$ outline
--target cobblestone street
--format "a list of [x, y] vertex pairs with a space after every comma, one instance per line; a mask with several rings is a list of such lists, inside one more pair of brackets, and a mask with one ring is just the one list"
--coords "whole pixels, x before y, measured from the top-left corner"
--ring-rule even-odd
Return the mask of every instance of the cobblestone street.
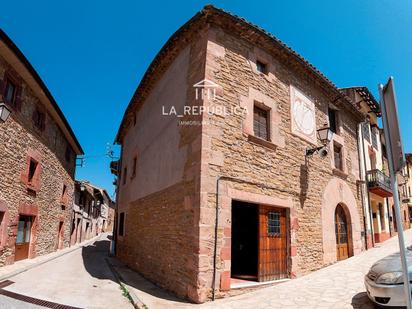
[[[373, 304], [369, 301], [364, 288], [363, 278], [373, 263], [388, 255], [398, 251], [398, 237], [393, 237], [379, 246], [358, 255], [305, 276], [287, 282], [241, 295], [218, 300], [200, 305], [184, 303], [174, 298], [142, 279], [137, 280], [131, 285], [131, 292], [135, 293], [137, 297], [151, 309], [170, 308], [231, 308], [235, 309], [242, 308], [288, 308], [293, 309], [328, 308], [348, 308], [365, 309], [374, 308]], [[404, 235], [408, 245], [412, 244], [412, 230], [407, 230]], [[130, 274], [122, 276], [130, 278]]]

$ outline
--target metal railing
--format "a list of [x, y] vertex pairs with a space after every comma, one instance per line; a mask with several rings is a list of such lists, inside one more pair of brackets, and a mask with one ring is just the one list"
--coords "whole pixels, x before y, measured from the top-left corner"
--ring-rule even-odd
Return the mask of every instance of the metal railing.
[[392, 192], [391, 183], [391, 179], [387, 176], [381, 171], [377, 169], [375, 169], [367, 172], [367, 180], [368, 186], [369, 188], [373, 188], [378, 187], [384, 189], [385, 191]]

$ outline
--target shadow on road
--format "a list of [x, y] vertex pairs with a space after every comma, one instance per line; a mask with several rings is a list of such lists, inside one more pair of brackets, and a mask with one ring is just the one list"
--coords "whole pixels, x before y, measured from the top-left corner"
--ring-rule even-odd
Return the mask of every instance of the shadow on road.
[[183, 303], [187, 303], [187, 301], [179, 298], [167, 291], [157, 286], [146, 279], [138, 273], [132, 270], [115, 258], [109, 257], [110, 240], [106, 238], [106, 239], [97, 241], [90, 245], [82, 248], [82, 253], [83, 263], [86, 270], [90, 275], [98, 279], [104, 279], [111, 280], [118, 283], [116, 278], [105, 259], [108, 259], [113, 268], [114, 268], [123, 281], [124, 281], [130, 286], [144, 293], [149, 294], [156, 298]]
[[86, 270], [90, 275], [96, 278], [101, 279], [108, 279], [116, 282], [116, 279], [107, 264], [105, 260], [108, 256], [110, 245], [110, 241], [107, 239], [97, 241], [90, 245], [82, 248], [82, 253], [83, 263]]
[[371, 309], [378, 308], [380, 307], [376, 307], [369, 299], [366, 292], [362, 292], [357, 294], [352, 298], [352, 302], [351, 305], [352, 305], [354, 309]]

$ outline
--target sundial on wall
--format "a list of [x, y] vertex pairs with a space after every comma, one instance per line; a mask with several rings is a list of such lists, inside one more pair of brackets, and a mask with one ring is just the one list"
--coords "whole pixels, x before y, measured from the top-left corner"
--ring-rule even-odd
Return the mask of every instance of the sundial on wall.
[[290, 89], [291, 101], [291, 113], [292, 133], [316, 145], [316, 128], [315, 107], [313, 102], [301, 92], [294, 87], [292, 85]]

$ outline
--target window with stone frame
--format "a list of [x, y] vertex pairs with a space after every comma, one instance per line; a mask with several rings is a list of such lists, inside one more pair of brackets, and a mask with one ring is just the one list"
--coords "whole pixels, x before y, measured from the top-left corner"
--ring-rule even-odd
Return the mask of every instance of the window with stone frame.
[[269, 111], [256, 105], [254, 105], [254, 115], [253, 122], [254, 134], [255, 136], [268, 141], [270, 136], [269, 125]]
[[256, 60], [256, 67], [257, 71], [261, 73], [266, 74], [268, 73], [267, 64], [259, 60]]
[[137, 156], [134, 156], [133, 160], [132, 169], [132, 173], [131, 178], [134, 178], [136, 176], [137, 170]]
[[27, 166], [25, 170], [22, 174], [22, 179], [28, 190], [35, 192], [39, 191], [40, 185], [40, 181], [41, 165], [39, 161], [31, 157], [29, 157], [27, 162]]
[[338, 125], [339, 127], [338, 120], [338, 112], [337, 110], [330, 107], [328, 109], [328, 116], [329, 126], [331, 131], [336, 134], [339, 134]]
[[125, 213], [123, 212], [121, 212], [119, 216], [119, 236], [124, 236], [124, 229]]
[[334, 160], [334, 164], [335, 168], [341, 171], [343, 171], [343, 150], [342, 146], [336, 143], [334, 143], [333, 146]]
[[370, 144], [371, 139], [370, 136], [370, 128], [369, 123], [363, 123], [362, 126], [363, 138], [367, 140]]
[[68, 204], [68, 192], [67, 185], [65, 184], [63, 184], [62, 193], [60, 201], [63, 206], [67, 206]]
[[8, 104], [13, 106], [15, 104], [16, 100], [17, 89], [17, 85], [8, 78], [6, 80], [4, 94], [4, 99]]

